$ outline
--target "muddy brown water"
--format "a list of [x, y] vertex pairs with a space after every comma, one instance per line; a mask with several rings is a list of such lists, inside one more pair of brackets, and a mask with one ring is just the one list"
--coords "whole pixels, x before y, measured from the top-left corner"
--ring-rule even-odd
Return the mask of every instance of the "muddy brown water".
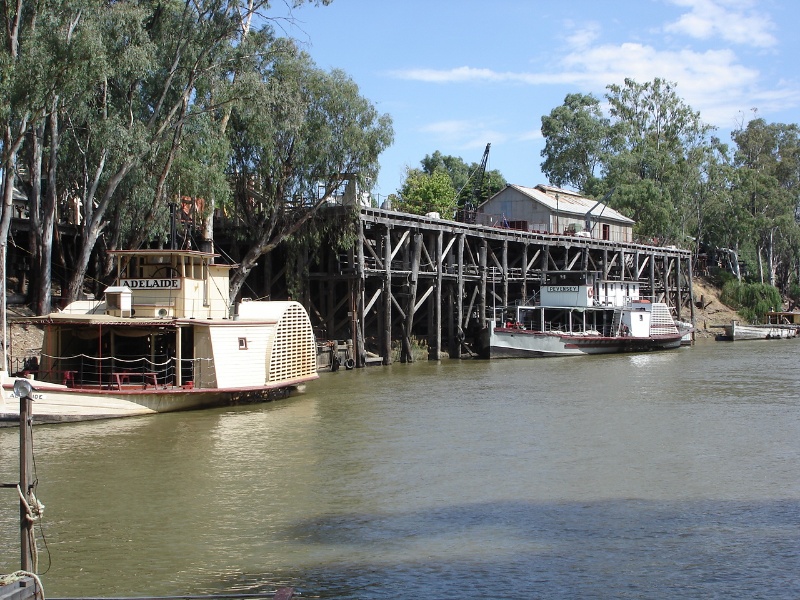
[[[306, 395], [270, 404], [70, 425], [37, 427], [34, 436], [38, 496], [46, 506], [39, 544], [46, 596], [164, 595], [270, 591], [278, 585], [293, 585], [307, 596], [327, 598], [797, 598], [800, 594], [800, 340], [744, 343], [699, 342], [694, 348], [652, 354], [404, 364], [330, 373], [309, 385]], [[18, 569], [18, 506], [8, 490], [0, 498], [0, 573]], [[0, 482], [16, 480], [17, 432], [0, 430]]]

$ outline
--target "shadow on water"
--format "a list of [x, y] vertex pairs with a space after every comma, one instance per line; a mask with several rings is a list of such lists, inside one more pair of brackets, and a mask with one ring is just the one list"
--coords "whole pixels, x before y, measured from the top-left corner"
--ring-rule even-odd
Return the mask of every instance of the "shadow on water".
[[800, 529], [800, 502], [795, 500], [754, 503], [707, 501], [665, 503], [632, 499], [589, 502], [540, 503], [512, 502], [465, 504], [399, 514], [339, 514], [298, 523], [284, 534], [307, 546], [324, 548], [323, 560], [300, 573], [284, 572], [239, 575], [226, 581], [224, 587], [253, 591], [270, 589], [263, 582], [287, 582], [312, 597], [333, 598], [612, 598], [797, 598], [800, 593]]

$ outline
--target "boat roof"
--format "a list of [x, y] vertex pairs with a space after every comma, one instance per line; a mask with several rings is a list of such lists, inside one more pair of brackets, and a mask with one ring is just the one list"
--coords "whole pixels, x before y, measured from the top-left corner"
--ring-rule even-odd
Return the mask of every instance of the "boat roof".
[[10, 322], [23, 325], [28, 324], [42, 326], [51, 325], [99, 327], [103, 326], [124, 327], [172, 327], [190, 325], [201, 327], [218, 326], [233, 326], [276, 325], [280, 320], [279, 315], [270, 314], [251, 319], [203, 319], [181, 318], [147, 318], [125, 317], [103, 314], [51, 313], [47, 315], [9, 318]]
[[51, 313], [46, 315], [11, 318], [9, 321], [19, 324], [48, 325], [71, 325], [94, 326], [157, 327], [175, 326], [177, 320], [173, 318], [149, 318], [121, 317], [104, 314]]
[[197, 250], [169, 249], [141, 249], [137, 250], [107, 250], [106, 252], [111, 255], [126, 256], [183, 256], [205, 258], [211, 259], [220, 257], [220, 254], [209, 252], [205, 252]]

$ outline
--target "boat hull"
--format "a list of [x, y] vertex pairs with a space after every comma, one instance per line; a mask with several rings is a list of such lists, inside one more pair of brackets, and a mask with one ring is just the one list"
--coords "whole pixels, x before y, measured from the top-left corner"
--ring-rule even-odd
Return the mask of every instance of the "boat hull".
[[774, 324], [758, 325], [743, 325], [734, 320], [731, 324], [723, 326], [723, 334], [718, 338], [725, 341], [757, 340], [762, 339], [787, 339], [797, 337], [800, 330], [797, 325], [778, 325]]
[[611, 337], [591, 335], [575, 335], [529, 331], [512, 328], [495, 328], [490, 334], [490, 354], [492, 358], [521, 358], [532, 357], [622, 353], [631, 352], [643, 352], [674, 349], [681, 346], [682, 334], [638, 338], [622, 336]]
[[[298, 391], [304, 382], [317, 377], [311, 377], [292, 383], [282, 382], [280, 386], [252, 388], [203, 389], [166, 387], [158, 389], [107, 390], [86, 388], [73, 388], [31, 380], [33, 391], [31, 395], [34, 424], [62, 423], [117, 418], [263, 402], [285, 398]], [[19, 417], [19, 399], [13, 391], [13, 378], [2, 384], [2, 400], [0, 404], [0, 426], [13, 426]]]

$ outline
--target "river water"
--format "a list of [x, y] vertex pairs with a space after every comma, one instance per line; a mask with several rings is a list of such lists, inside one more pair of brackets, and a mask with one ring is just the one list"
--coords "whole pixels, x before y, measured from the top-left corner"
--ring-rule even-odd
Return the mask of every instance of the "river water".
[[[302, 396], [269, 404], [110, 421], [34, 428], [37, 494], [46, 507], [39, 544], [45, 592], [49, 597], [264, 592], [292, 584], [306, 596], [328, 598], [800, 598], [800, 340], [740, 343], [701, 342], [692, 348], [654, 354], [405, 364], [325, 374]], [[18, 569], [18, 503], [7, 489], [0, 498], [0, 573]], [[0, 482], [18, 481], [17, 429], [0, 430]]]

